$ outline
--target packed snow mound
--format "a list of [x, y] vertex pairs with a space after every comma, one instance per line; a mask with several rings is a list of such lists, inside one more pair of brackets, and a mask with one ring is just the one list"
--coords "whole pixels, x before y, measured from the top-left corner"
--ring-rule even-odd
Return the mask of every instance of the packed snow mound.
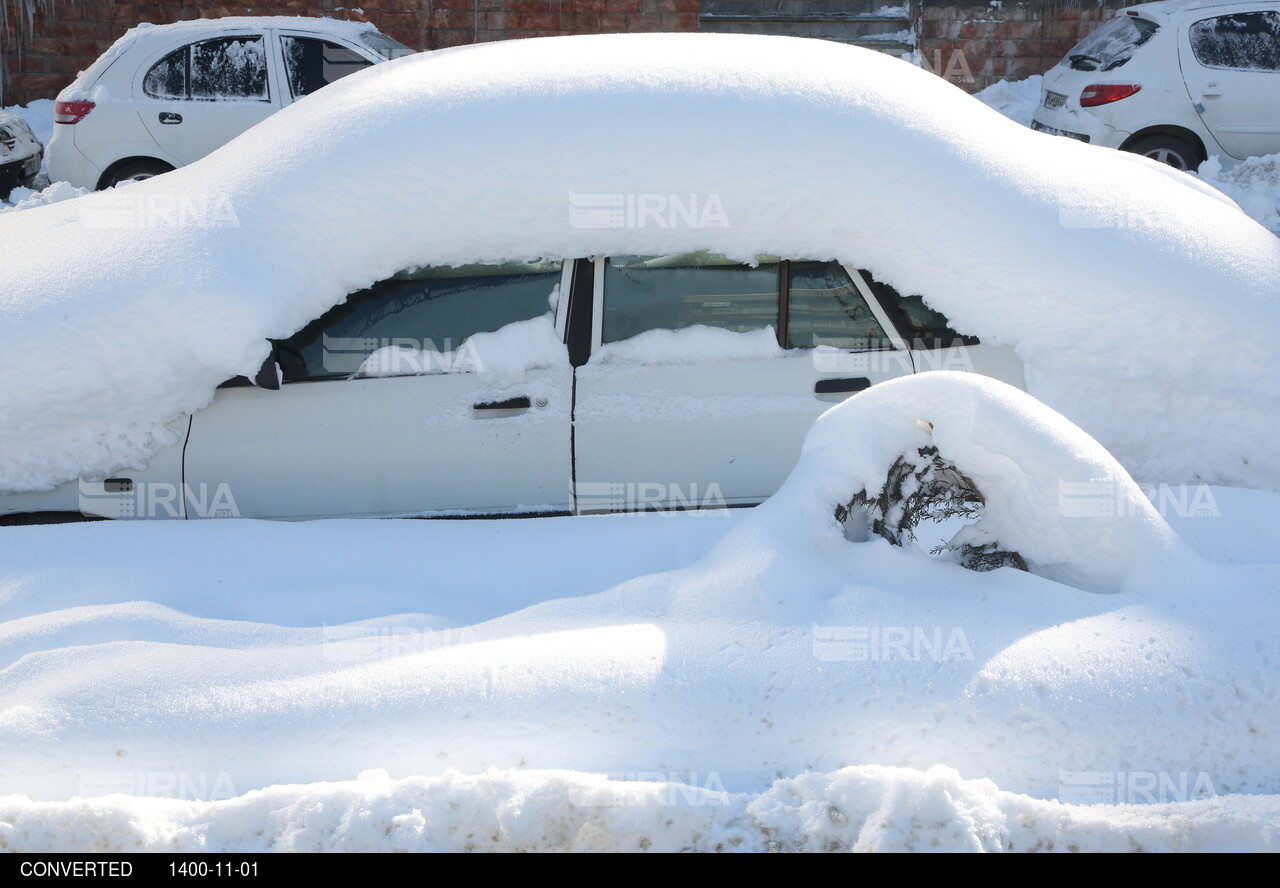
[[1198, 176], [1236, 201], [1245, 212], [1275, 234], [1280, 237], [1280, 154], [1250, 158], [1226, 170], [1218, 156], [1210, 157], [1197, 171]]
[[862, 492], [874, 499], [885, 487], [890, 468], [904, 455], [909, 461], [930, 448], [972, 482], [984, 501], [979, 522], [963, 529], [953, 542], [975, 545], [997, 544], [1001, 550], [1018, 552], [1033, 573], [1090, 591], [1119, 592], [1131, 576], [1144, 576], [1182, 550], [1176, 535], [1120, 464], [1083, 430], [1034, 398], [1008, 384], [972, 373], [935, 371], [883, 382], [847, 400], [821, 415], [810, 432], [795, 470], [767, 508], [814, 516], [813, 533], [831, 532], [835, 510]]
[[[1198, 478], [1280, 487], [1280, 447], [1272, 422], [1280, 407], [1268, 355], [1280, 332], [1280, 242], [1212, 189], [1154, 162], [1025, 130], [930, 73], [878, 53], [824, 41], [744, 35], [593, 35], [513, 41], [412, 56], [368, 69], [295, 103], [196, 164], [128, 188], [0, 217], [0, 257], [7, 283], [0, 300], [0, 490], [32, 490], [137, 464], [176, 439], [181, 415], [207, 405], [222, 380], [256, 371], [268, 352], [265, 338], [287, 336], [352, 292], [404, 269], [422, 265], [706, 250], [748, 261], [761, 254], [840, 260], [927, 299], [963, 332], [1015, 347], [1027, 366], [1030, 391], [1096, 437], [1136, 476], [1161, 482]], [[716, 227], [691, 224], [683, 216], [633, 227], [589, 227], [576, 210], [585, 198], [658, 194], [716, 204]]]
[[1034, 75], [1019, 81], [999, 81], [974, 94], [975, 98], [1007, 117], [1027, 127], [1031, 126], [1035, 111], [1039, 107], [1043, 82], [1043, 75]]
[[1150, 805], [1093, 806], [1060, 804], [1001, 791], [989, 780], [964, 780], [955, 770], [938, 765], [926, 771], [880, 766], [863, 766], [780, 779], [757, 794], [727, 792], [713, 772], [690, 783], [659, 773], [612, 776], [569, 771], [497, 770], [468, 776], [452, 769], [439, 776], [392, 779], [385, 771], [371, 770], [343, 782], [274, 786], [233, 798], [200, 802], [121, 794], [43, 803], [16, 796], [0, 796], [0, 851], [31, 854], [55, 849], [71, 853], [181, 852], [704, 852], [849, 851], [1040, 852], [1274, 851], [1280, 848], [1280, 798], [1236, 796]]

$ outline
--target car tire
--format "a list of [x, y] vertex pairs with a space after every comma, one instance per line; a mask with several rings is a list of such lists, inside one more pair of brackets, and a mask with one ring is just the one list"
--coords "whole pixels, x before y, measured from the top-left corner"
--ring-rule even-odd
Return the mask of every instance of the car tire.
[[1200, 150], [1187, 140], [1176, 136], [1160, 134], [1140, 139], [1128, 146], [1125, 150], [1145, 156], [1183, 171], [1194, 172], [1205, 159]]
[[141, 159], [122, 164], [109, 172], [104, 178], [99, 189], [115, 187], [127, 181], [147, 179], [174, 170], [172, 166], [162, 161]]

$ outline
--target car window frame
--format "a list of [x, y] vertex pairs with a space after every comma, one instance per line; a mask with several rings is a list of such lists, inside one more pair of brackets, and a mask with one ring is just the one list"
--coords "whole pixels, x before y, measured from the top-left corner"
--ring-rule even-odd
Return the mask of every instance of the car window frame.
[[[215, 104], [278, 104], [274, 98], [277, 93], [275, 70], [278, 60], [271, 49], [273, 29], [258, 30], [247, 29], [243, 31], [231, 31], [214, 34], [197, 39], [187, 39], [168, 44], [161, 50], [152, 54], [139, 66], [134, 85], [134, 95], [146, 101]], [[266, 56], [266, 98], [232, 97], [191, 97], [191, 48], [196, 45], [216, 40], [254, 38], [261, 39]], [[186, 64], [186, 96], [155, 96], [146, 89], [146, 81], [153, 69], [172, 54], [181, 50], [185, 52]]]
[[[861, 353], [865, 351], [897, 351], [910, 352], [910, 346], [872, 291], [860, 272], [845, 263], [838, 263], [853, 282], [858, 292], [866, 302], [873, 316], [882, 329], [891, 345], [890, 349], [869, 349], [863, 350], [832, 347], [848, 353]], [[603, 324], [605, 289], [605, 271], [609, 256], [599, 256], [594, 259], [594, 271], [591, 328], [591, 355], [597, 354], [603, 347]], [[804, 259], [788, 258], [780, 259], [778, 315], [773, 326], [780, 347], [784, 353], [813, 352], [813, 347], [809, 346], [790, 348], [786, 345], [788, 330], [787, 310], [789, 303], [789, 266], [791, 262], [816, 261]]]
[[282, 102], [287, 98], [289, 105], [307, 96], [293, 96], [284, 46], [283, 39], [287, 37], [316, 40], [333, 44], [349, 50], [363, 58], [370, 63], [371, 68], [388, 61], [379, 57], [368, 48], [329, 34], [289, 29], [273, 29], [270, 33], [272, 34], [278, 61], [278, 74], [281, 85]]
[[1280, 21], [1280, 11], [1269, 9], [1249, 8], [1245, 9], [1237, 9], [1231, 12], [1221, 11], [1213, 15], [1208, 15], [1203, 18], [1194, 18], [1187, 22], [1182, 31], [1185, 44], [1190, 53], [1190, 58], [1200, 67], [1209, 71], [1218, 71], [1248, 74], [1275, 75], [1280, 76], [1280, 68], [1249, 68], [1209, 64], [1202, 60], [1192, 38], [1194, 28], [1198, 25], [1218, 19], [1244, 15], [1270, 15]]

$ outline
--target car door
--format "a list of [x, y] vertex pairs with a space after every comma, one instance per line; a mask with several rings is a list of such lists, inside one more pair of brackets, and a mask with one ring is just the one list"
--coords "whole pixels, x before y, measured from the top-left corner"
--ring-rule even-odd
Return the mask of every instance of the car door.
[[1222, 15], [1193, 22], [1186, 26], [1180, 40], [1181, 65], [1191, 99], [1206, 126], [1224, 151], [1238, 159], [1280, 152], [1280, 13], [1273, 11], [1256, 11]]
[[574, 411], [575, 503], [578, 512], [720, 507], [761, 502], [775, 491], [793, 467], [812, 421], [835, 403], [879, 381], [913, 372], [913, 363], [903, 341], [857, 275], [832, 262], [784, 262], [764, 256], [752, 267], [706, 253], [663, 256], [617, 256], [596, 261], [591, 359], [577, 369]]
[[275, 347], [283, 383], [277, 392], [244, 384], [221, 388], [212, 405], [194, 416], [183, 468], [188, 487], [228, 491], [241, 517], [298, 518], [454, 512], [569, 511], [569, 428], [572, 372], [548, 302], [560, 292], [561, 262], [419, 269], [401, 274], [357, 294]]
[[138, 97], [138, 112], [156, 144], [182, 164], [189, 164], [208, 154], [277, 111], [281, 107], [279, 86], [275, 81], [272, 43], [264, 33], [243, 33], [216, 37], [172, 49], [150, 65], [142, 67], [135, 93]]
[[282, 91], [285, 103], [290, 103], [344, 77], [371, 66], [380, 60], [351, 46], [317, 36], [298, 32], [276, 32], [281, 63], [280, 76], [285, 87]]

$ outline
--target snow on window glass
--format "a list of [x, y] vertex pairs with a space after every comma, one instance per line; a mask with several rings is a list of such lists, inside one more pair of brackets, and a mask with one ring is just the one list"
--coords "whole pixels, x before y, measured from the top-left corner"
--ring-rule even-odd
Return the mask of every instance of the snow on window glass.
[[1190, 42], [1197, 60], [1206, 67], [1268, 71], [1280, 71], [1280, 14], [1256, 12], [1221, 16], [1195, 23], [1190, 30]]
[[191, 45], [190, 74], [190, 97], [196, 99], [241, 98], [264, 100], [268, 98], [266, 52], [262, 37], [230, 37]]
[[281, 37], [287, 73], [292, 94], [295, 98], [310, 94], [320, 88], [370, 65], [369, 61], [354, 51], [330, 42], [314, 39], [289, 36]]
[[884, 330], [875, 318], [869, 306], [842, 265], [835, 262], [806, 262], [789, 262], [788, 275], [788, 322], [787, 345], [791, 348], [807, 348], [822, 345], [854, 349], [891, 349], [892, 344]]
[[1108, 71], [1121, 67], [1132, 58], [1137, 49], [1147, 42], [1159, 29], [1158, 25], [1148, 20], [1129, 16], [1114, 19], [1100, 27], [1079, 43], [1069, 53], [1066, 60], [1073, 69], [1089, 71]]
[[678, 329], [700, 325], [744, 332], [776, 325], [780, 290], [780, 264], [775, 260], [752, 267], [708, 253], [688, 253], [657, 257], [625, 256], [611, 257], [606, 264], [603, 327], [603, 342], [621, 341], [652, 329]]
[[169, 54], [151, 68], [144, 80], [144, 91], [147, 95], [158, 98], [187, 98], [187, 46]]
[[[515, 323], [547, 315], [550, 295], [560, 283], [562, 265], [559, 260], [451, 267], [430, 267], [403, 272], [354, 295], [276, 347], [286, 381], [345, 378], [361, 370], [368, 358], [382, 348], [405, 348], [436, 355], [450, 355], [474, 335], [496, 331]], [[436, 369], [430, 359], [424, 364], [405, 366], [407, 372]], [[396, 375], [393, 371], [374, 375]]]

